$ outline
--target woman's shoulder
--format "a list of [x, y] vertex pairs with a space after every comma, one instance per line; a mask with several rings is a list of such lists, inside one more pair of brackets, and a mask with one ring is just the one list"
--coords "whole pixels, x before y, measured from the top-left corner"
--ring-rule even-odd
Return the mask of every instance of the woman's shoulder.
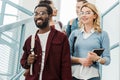
[[79, 29], [76, 29], [71, 32], [73, 33], [80, 33], [81, 31], [80, 27]]
[[109, 34], [105, 31], [103, 29], [100, 33], [95, 31], [96, 34], [103, 35], [107, 35]]
[[109, 36], [107, 32], [105, 31], [101, 31], [100, 36], [101, 39], [105, 39], [110, 37]]
[[75, 36], [76, 36], [82, 31], [80, 29], [76, 29], [72, 31], [70, 35]]
[[108, 35], [108, 32], [103, 30], [101, 33], [103, 35]]

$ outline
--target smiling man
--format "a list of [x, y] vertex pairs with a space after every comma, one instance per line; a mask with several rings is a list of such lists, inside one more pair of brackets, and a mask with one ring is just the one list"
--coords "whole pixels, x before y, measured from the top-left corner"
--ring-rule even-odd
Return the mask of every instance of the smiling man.
[[21, 59], [21, 64], [24, 69], [30, 69], [30, 65], [33, 64], [32, 73], [32, 75], [30, 75], [30, 70], [25, 76], [25, 80], [72, 80], [71, 73], [71, 65], [70, 54], [69, 43], [66, 35], [61, 32], [60, 32], [55, 29], [50, 27], [49, 24], [50, 17], [52, 14], [52, 9], [49, 5], [45, 4], [40, 4], [36, 6], [34, 12], [34, 21], [38, 29], [35, 36], [35, 46], [33, 50], [35, 54], [36, 55], [31, 54], [31, 36], [26, 40], [24, 45], [23, 47], [23, 51], [24, 51], [23, 55]]

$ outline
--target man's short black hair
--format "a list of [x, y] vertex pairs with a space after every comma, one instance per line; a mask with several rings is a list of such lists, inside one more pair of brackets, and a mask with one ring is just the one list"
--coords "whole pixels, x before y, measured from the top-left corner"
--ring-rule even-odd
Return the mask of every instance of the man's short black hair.
[[87, 3], [87, 0], [77, 0], [77, 2], [80, 2]]
[[39, 4], [44, 3], [46, 3], [50, 5], [51, 3], [52, 5], [52, 1], [48, 0], [43, 0], [39, 1]]
[[47, 9], [48, 16], [49, 14], [50, 16], [53, 12], [52, 8], [50, 7], [51, 6], [46, 3], [41, 3], [37, 5], [34, 10], [34, 12], [36, 8], [39, 7], [46, 7]]

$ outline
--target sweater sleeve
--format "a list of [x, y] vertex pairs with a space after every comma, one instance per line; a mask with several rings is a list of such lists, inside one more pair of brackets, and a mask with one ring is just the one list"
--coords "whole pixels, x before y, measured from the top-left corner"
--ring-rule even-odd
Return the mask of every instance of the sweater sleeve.
[[102, 36], [102, 47], [105, 49], [102, 56], [106, 61], [104, 65], [106, 65], [110, 64], [111, 59], [110, 56], [110, 44], [109, 37], [107, 33], [108, 32], [103, 31]]

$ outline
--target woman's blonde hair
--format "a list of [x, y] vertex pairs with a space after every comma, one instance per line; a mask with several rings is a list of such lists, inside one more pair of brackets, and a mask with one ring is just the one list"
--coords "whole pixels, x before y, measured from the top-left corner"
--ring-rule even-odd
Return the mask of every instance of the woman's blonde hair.
[[[83, 7], [87, 7], [93, 11], [93, 12], [96, 16], [96, 18], [94, 20], [93, 24], [94, 30], [100, 33], [101, 33], [100, 22], [100, 17], [97, 9], [95, 5], [90, 3], [87, 3], [83, 4], [80, 11], [81, 11]], [[80, 25], [81, 28], [84, 24], [82, 22], [81, 21], [79, 25]]]

